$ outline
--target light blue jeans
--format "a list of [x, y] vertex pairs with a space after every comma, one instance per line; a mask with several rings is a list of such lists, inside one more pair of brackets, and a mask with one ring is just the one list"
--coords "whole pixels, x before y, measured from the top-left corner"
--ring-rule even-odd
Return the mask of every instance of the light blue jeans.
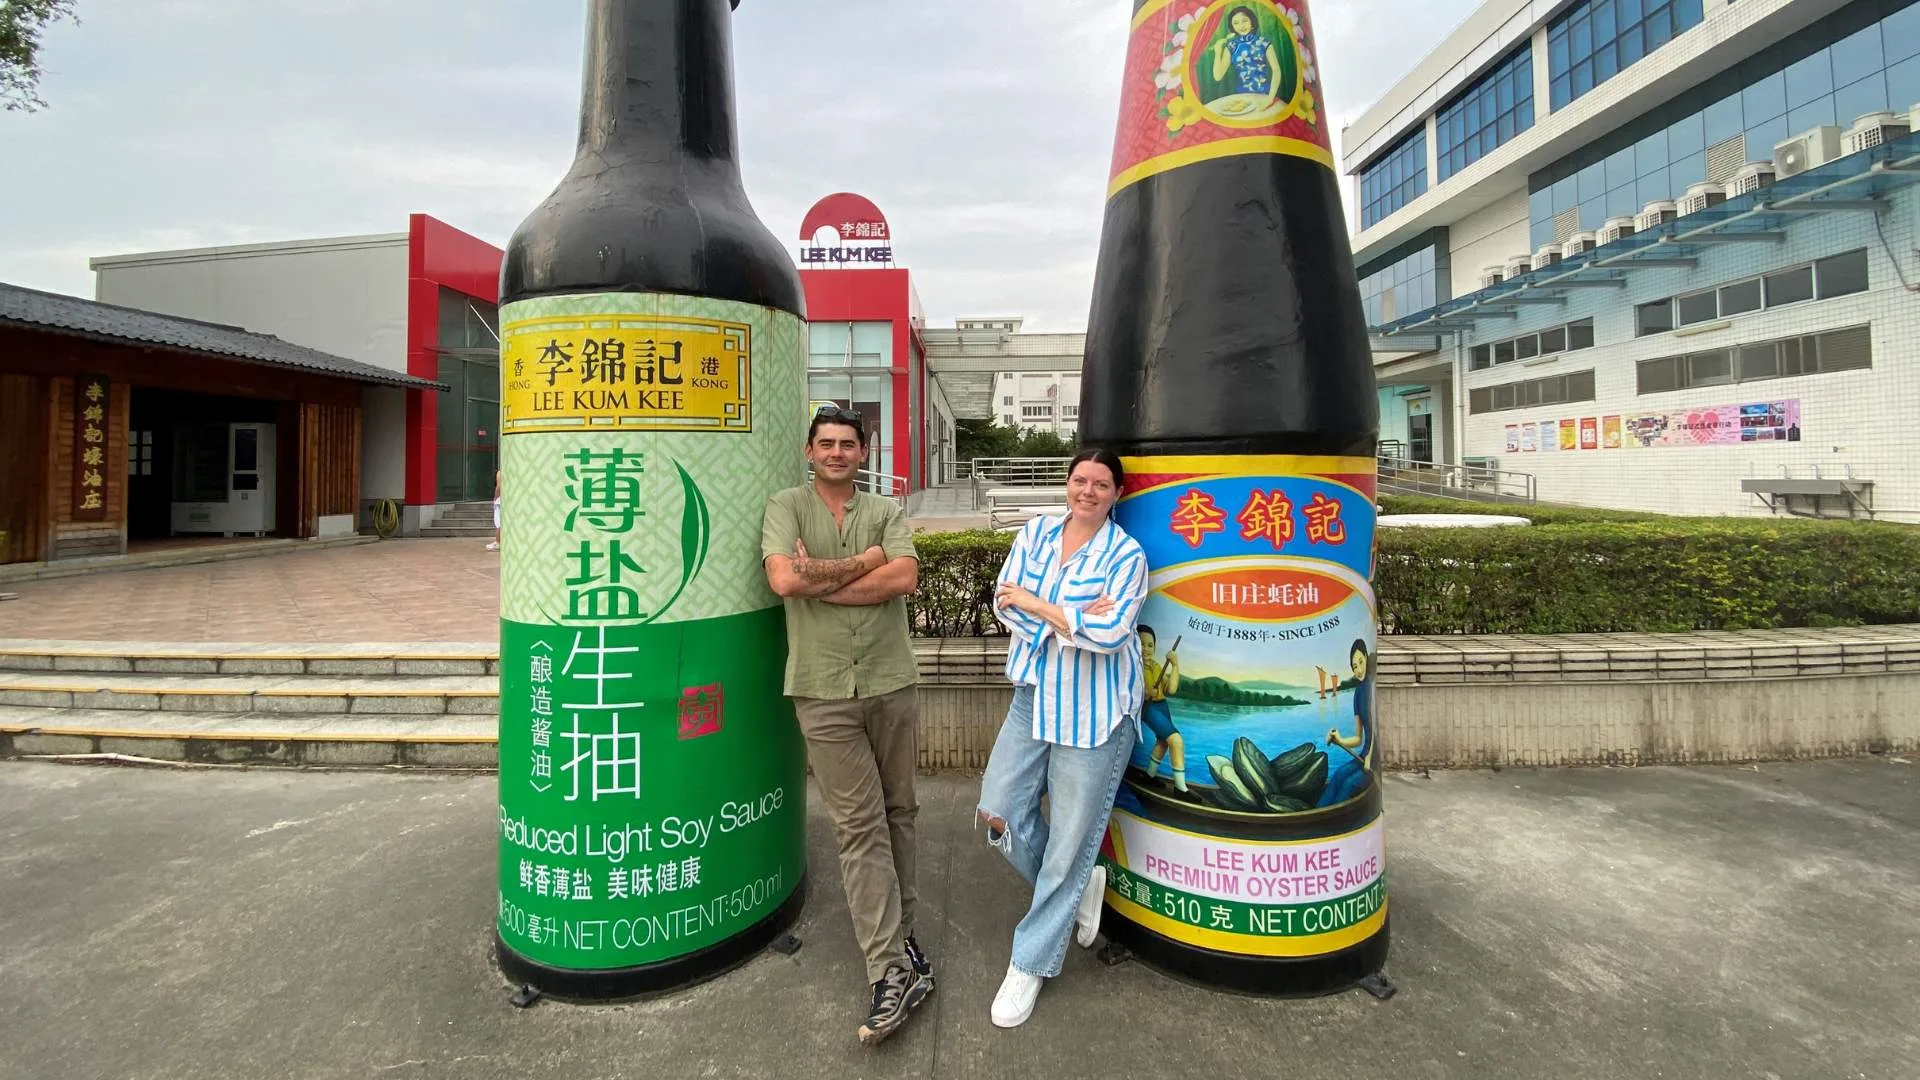
[[[990, 841], [1034, 888], [1032, 903], [1013, 933], [1012, 963], [1025, 974], [1052, 978], [1061, 972], [1077, 908], [1093, 868], [1121, 778], [1136, 739], [1135, 724], [1124, 721], [1103, 746], [1087, 749], [1056, 745], [1032, 738], [1033, 689], [1020, 686], [992, 751], [982, 786], [978, 816]], [[1042, 795], [1048, 798], [1050, 819], [1040, 813]]]

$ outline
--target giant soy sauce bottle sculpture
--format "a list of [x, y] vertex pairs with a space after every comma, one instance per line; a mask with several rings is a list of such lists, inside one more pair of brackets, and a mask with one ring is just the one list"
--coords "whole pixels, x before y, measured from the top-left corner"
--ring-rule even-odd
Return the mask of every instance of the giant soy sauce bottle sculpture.
[[1330, 152], [1310, 21], [1302, 0], [1136, 0], [1082, 381], [1082, 440], [1120, 451], [1128, 476], [1117, 519], [1144, 545], [1155, 574], [1140, 639], [1156, 684], [1101, 856], [1110, 873], [1104, 928], [1143, 960], [1193, 980], [1247, 992], [1282, 995], [1336, 991], [1380, 972], [1389, 942], [1373, 691], [1375, 608], [1371, 586], [1378, 407], [1365, 325]]
[[771, 491], [800, 482], [805, 400], [804, 295], [791, 261], [748, 204], [736, 156], [729, 0], [591, 0], [578, 154], [566, 177], [511, 238], [501, 273], [503, 515], [497, 957], [510, 978], [562, 996], [604, 999], [676, 987], [714, 975], [752, 955], [793, 921], [804, 899], [804, 750], [782, 688], [782, 612], [759, 571], [760, 512]]

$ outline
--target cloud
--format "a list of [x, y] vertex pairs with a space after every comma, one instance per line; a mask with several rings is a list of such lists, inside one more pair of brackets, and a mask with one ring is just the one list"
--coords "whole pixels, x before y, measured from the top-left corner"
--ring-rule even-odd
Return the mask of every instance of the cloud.
[[[290, 0], [87, 0], [83, 24], [53, 27], [44, 47], [46, 111], [1, 115], [0, 280], [90, 296], [89, 256], [137, 250], [403, 230], [408, 212], [427, 212], [499, 244], [564, 173], [574, 152], [585, 5], [476, 0], [447, 4]], [[808, 206], [829, 191], [856, 190], [874, 199], [894, 223], [899, 251], [935, 324], [975, 311], [1022, 311], [1033, 329], [1072, 330], [1084, 326], [1103, 210], [1131, 0], [985, 0], [968, 6], [874, 0], [745, 0], [735, 18], [735, 61], [743, 173], [758, 214], [789, 245]], [[1356, 116], [1473, 6], [1470, 0], [1321, 0], [1314, 11], [1333, 122]]]

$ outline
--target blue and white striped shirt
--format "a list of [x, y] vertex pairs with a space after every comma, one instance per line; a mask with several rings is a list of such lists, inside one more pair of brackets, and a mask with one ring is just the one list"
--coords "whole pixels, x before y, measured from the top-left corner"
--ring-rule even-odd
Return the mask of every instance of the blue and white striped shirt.
[[[1016, 585], [1061, 608], [1072, 633], [1065, 635], [1037, 616], [1013, 608], [1001, 609], [998, 617], [1013, 635], [1005, 674], [1013, 684], [1034, 687], [1033, 739], [1082, 749], [1100, 746], [1124, 723], [1138, 716], [1144, 694], [1144, 678], [1136, 625], [1149, 588], [1149, 572], [1143, 550], [1124, 530], [1110, 521], [1064, 565], [1061, 558], [1066, 518], [1040, 515], [1020, 530], [997, 582]], [[1114, 609], [1102, 616], [1087, 616], [1083, 610], [1104, 596], [1114, 602]]]

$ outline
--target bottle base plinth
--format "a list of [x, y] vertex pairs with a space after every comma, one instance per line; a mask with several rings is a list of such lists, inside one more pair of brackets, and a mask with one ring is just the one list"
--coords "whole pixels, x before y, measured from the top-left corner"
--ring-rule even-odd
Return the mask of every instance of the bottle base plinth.
[[1350, 948], [1322, 956], [1302, 958], [1256, 957], [1219, 952], [1177, 942], [1124, 918], [1109, 906], [1103, 911], [1102, 930], [1110, 941], [1127, 949], [1135, 960], [1174, 979], [1212, 990], [1268, 998], [1305, 998], [1334, 994], [1358, 987], [1362, 980], [1382, 972], [1388, 955], [1390, 920], [1373, 936]]
[[795, 923], [806, 902], [808, 880], [804, 875], [792, 894], [762, 920], [724, 941], [666, 962], [613, 969], [561, 969], [533, 961], [517, 953], [501, 939], [496, 928], [494, 936], [496, 961], [502, 974], [514, 985], [531, 985], [544, 996], [567, 1002], [596, 1004], [659, 995], [674, 992], [721, 976], [747, 963]]

